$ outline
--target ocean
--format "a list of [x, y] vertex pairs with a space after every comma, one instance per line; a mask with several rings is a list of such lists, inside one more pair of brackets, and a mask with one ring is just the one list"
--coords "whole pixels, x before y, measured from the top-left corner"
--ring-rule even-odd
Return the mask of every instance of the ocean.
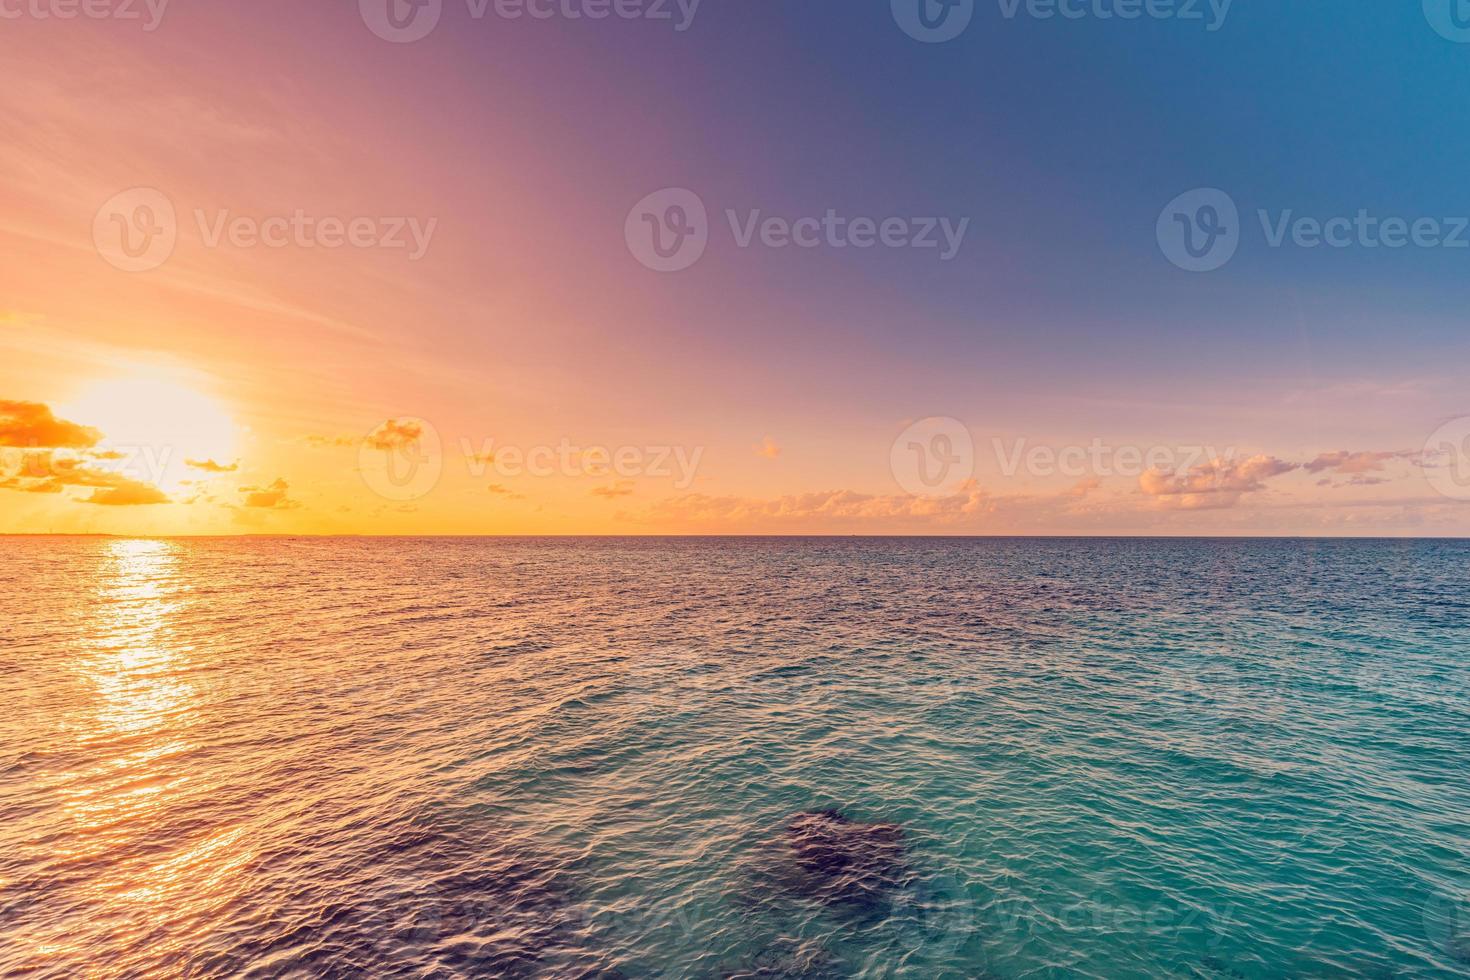
[[4, 538], [0, 550], [6, 626], [0, 688], [0, 975], [38, 977], [1470, 977], [1470, 542], [1163, 539], [222, 539]]

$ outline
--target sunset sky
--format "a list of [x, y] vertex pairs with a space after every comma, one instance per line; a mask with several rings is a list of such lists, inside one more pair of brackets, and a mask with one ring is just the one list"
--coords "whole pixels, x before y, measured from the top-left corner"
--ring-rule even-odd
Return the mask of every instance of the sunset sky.
[[[888, 0], [709, 0], [666, 4], [671, 18], [506, 17], [449, 0], [424, 38], [396, 44], [371, 30], [372, 3], [133, 3], [139, 18], [38, 16], [30, 0], [3, 8], [0, 120], [0, 532], [415, 534], [587, 533], [1284, 534], [1470, 535], [1470, 246], [1271, 244], [1273, 222], [1359, 216], [1429, 221], [1450, 240], [1470, 210], [1470, 103], [1461, 97], [1470, 48], [1437, 32], [1417, 4], [1235, 4], [1224, 23], [1005, 16], [1009, 4], [979, 3], [961, 36], [925, 44], [901, 30]], [[1239, 209], [1237, 252], [1215, 271], [1185, 272], [1160, 245], [1171, 200], [1201, 187], [1222, 189]], [[683, 189], [708, 210], [695, 231], [708, 247], [684, 269], [658, 272], [638, 229], [671, 216], [667, 189]], [[916, 486], [913, 453], [943, 456], [944, 480]], [[806, 231], [760, 225], [775, 216]]]

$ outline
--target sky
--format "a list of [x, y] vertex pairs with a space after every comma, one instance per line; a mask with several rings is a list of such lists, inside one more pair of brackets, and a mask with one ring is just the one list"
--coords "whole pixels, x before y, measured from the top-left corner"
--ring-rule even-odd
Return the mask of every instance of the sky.
[[343, 0], [310, 4], [161, 0], [0, 0], [0, 419], [0, 532], [155, 534], [859, 534], [1470, 535], [1470, 184], [1470, 32], [1448, 0], [1378, 4], [1304, 0], [632, 0]]

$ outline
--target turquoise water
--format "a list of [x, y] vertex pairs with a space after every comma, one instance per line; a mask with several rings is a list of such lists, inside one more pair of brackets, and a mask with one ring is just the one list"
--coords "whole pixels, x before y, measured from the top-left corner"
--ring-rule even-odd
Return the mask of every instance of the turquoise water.
[[1467, 543], [1153, 540], [220, 540], [2, 539], [0, 573], [9, 618], [0, 693], [0, 973], [42, 976], [1131, 977], [1470, 976], [1470, 547]]

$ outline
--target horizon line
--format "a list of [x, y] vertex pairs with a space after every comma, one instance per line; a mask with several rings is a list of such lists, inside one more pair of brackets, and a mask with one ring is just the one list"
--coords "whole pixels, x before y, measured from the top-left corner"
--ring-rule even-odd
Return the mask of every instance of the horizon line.
[[486, 533], [405, 533], [383, 534], [339, 533], [136, 534], [102, 532], [0, 532], [0, 538], [107, 538], [141, 540], [150, 539], [333, 539], [398, 540], [415, 539], [460, 540], [599, 539], [701, 540], [712, 539], [808, 540], [866, 539], [871, 540], [1269, 540], [1292, 541], [1470, 541], [1470, 535], [1403, 535], [1381, 534], [1347, 535], [1261, 534], [968, 534], [800, 533], [671, 533], [667, 534], [545, 533], [502, 534]]

